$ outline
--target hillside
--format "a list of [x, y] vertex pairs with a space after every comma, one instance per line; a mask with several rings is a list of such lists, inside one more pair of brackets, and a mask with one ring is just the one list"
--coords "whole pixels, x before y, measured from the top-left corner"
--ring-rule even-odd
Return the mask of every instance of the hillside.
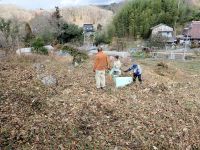
[[[112, 3], [109, 5], [99, 5], [97, 6], [103, 9], [112, 11], [113, 13], [117, 13], [118, 12], [120, 8], [122, 8], [127, 1], [128, 0], [124, 0], [124, 1], [117, 3]], [[189, 5], [194, 6], [200, 7], [200, 0], [181, 0], [184, 1], [189, 4]]]
[[1, 3], [0, 8], [0, 17], [7, 19], [12, 19], [14, 18], [20, 21], [30, 21], [33, 17], [34, 19], [34, 12], [32, 11], [21, 8], [14, 5], [2, 5]]
[[125, 3], [125, 1], [118, 3], [113, 3], [109, 5], [98, 5], [97, 7], [103, 8], [103, 9], [112, 11], [113, 13], [117, 13], [121, 7], [123, 7]]
[[[112, 17], [113, 15], [112, 11], [107, 10], [94, 6], [82, 6], [80, 7], [75, 7], [65, 8], [61, 8], [61, 15], [62, 15], [64, 20], [70, 23], [73, 23], [77, 25], [81, 26], [85, 23], [92, 23], [96, 25], [100, 23], [100, 24], [104, 25], [108, 23]], [[53, 10], [43, 10], [43, 9], [31, 11], [29, 10], [23, 9], [14, 5], [0, 5], [0, 17], [8, 19], [12, 19], [14, 18], [20, 21], [25, 21], [29, 22], [30, 20], [34, 19], [34, 17], [42, 15], [43, 16], [47, 15], [48, 16], [52, 14]]]
[[62, 15], [64, 20], [75, 24], [81, 26], [85, 23], [91, 23], [96, 25], [99, 24], [105, 25], [111, 21], [113, 15], [112, 11], [103, 9], [95, 6], [84, 6], [80, 7], [64, 8], [61, 9], [61, 15]]
[[193, 6], [195, 6], [200, 7], [200, 0], [186, 0], [187, 3]]

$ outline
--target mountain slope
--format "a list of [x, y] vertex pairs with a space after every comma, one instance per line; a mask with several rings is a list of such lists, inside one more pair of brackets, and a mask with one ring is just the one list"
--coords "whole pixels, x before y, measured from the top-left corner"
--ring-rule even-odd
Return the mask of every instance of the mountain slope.
[[83, 7], [79, 7], [65, 8], [61, 9], [61, 13], [63, 17], [64, 20], [68, 22], [73, 23], [77, 25], [81, 26], [85, 23], [91, 23], [95, 25], [99, 24], [104, 25], [106, 25], [111, 19], [113, 15], [112, 11], [102, 9], [98, 7], [94, 6], [81, 6]]
[[[82, 7], [77, 7], [61, 8], [61, 15], [62, 15], [64, 20], [70, 23], [73, 23], [77, 25], [81, 26], [85, 23], [91, 23], [95, 25], [99, 24], [103, 25], [107, 24], [112, 17], [113, 16], [113, 12], [109, 10], [107, 10], [94, 6], [80, 6]], [[0, 5], [0, 17], [7, 19], [16, 19], [20, 21], [24, 21], [29, 22], [37, 16], [48, 16], [52, 14], [54, 10], [42, 10], [44, 9], [36, 10], [29, 10], [23, 9], [14, 5]]]
[[200, 7], [200, 0], [186, 0], [187, 3], [193, 6], [195, 6]]
[[118, 12], [120, 8], [122, 8], [124, 5], [126, 1], [122, 1], [124, 2], [117, 3], [113, 3], [109, 5], [98, 5], [98, 7], [103, 9], [112, 11], [114, 13]]
[[27, 21], [31, 20], [34, 16], [34, 12], [29, 10], [23, 9], [14, 5], [2, 5], [1, 3], [0, 8], [0, 17], [3, 18], [8, 19], [12, 19], [14, 18], [21, 21]]

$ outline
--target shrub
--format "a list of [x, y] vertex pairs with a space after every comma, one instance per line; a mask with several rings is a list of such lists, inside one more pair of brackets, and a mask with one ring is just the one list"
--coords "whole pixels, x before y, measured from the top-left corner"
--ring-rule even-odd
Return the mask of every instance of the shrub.
[[150, 57], [149, 54], [143, 51], [138, 51], [134, 53], [133, 52], [133, 57], [140, 58], [146, 58]]
[[80, 29], [77, 25], [64, 23], [61, 27], [61, 34], [57, 37], [59, 38], [57, 38], [60, 43], [76, 42], [79, 41], [77, 42], [82, 42], [83, 40], [83, 33], [82, 35], [83, 31], [81, 27]]
[[155, 35], [150, 38], [149, 45], [151, 47], [164, 48], [168, 40], [168, 38], [158, 34], [156, 35]]
[[191, 44], [191, 48], [199, 48], [200, 46], [199, 41], [192, 41]]
[[167, 64], [163, 62], [159, 62], [158, 64], [157, 62], [157, 66], [168, 69], [168, 65]]
[[94, 44], [96, 45], [103, 44], [107, 44], [111, 43], [111, 39], [104, 33], [97, 33], [95, 37], [95, 41]]
[[46, 30], [42, 33], [41, 34], [40, 38], [41, 36], [42, 38], [43, 39], [45, 44], [50, 44], [54, 41], [55, 37], [54, 39], [54, 34]]
[[41, 38], [37, 38], [35, 39], [34, 39], [31, 45], [32, 47], [32, 52], [39, 54], [42, 54], [47, 55], [48, 54], [48, 50], [44, 47], [44, 40]]
[[196, 56], [200, 56], [200, 50], [194, 50], [194, 53]]
[[89, 57], [87, 53], [83, 51], [78, 50], [78, 49], [73, 47], [73, 46], [65, 44], [62, 49], [63, 51], [67, 51], [72, 57], [73, 55], [74, 60], [72, 61], [80, 63], [84, 60], [88, 59]]

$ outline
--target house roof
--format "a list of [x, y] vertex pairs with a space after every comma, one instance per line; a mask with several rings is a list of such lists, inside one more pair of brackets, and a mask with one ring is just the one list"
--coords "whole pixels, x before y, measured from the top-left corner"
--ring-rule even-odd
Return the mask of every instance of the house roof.
[[93, 26], [93, 24], [83, 24], [83, 26]]
[[[200, 39], [200, 21], [192, 21], [192, 22], [189, 27], [188, 32], [188, 36], [189, 36], [193, 39]], [[184, 33], [187, 35], [187, 32]]]
[[173, 28], [165, 24], [161, 23], [162, 24], [159, 24], [151, 28], [151, 30], [152, 30], [161, 26], [166, 26], [173, 29]]

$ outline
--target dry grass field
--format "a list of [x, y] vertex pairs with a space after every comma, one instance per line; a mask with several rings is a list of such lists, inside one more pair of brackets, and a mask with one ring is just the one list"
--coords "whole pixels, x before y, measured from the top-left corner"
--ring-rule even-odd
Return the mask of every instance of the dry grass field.
[[[159, 62], [148, 59], [136, 60], [142, 67], [144, 72], [143, 75], [144, 80], [143, 84], [136, 83], [121, 89], [116, 89], [111, 81], [107, 79], [107, 90], [98, 92], [95, 88], [94, 74], [92, 71], [92, 61], [90, 60], [75, 68], [69, 64], [60, 63], [49, 57], [29, 56], [30, 57], [10, 58], [0, 61], [0, 143], [1, 149], [63, 149], [103, 149], [122, 150], [167, 149], [179, 149], [196, 150], [200, 148], [200, 91], [200, 78], [199, 74], [200, 70], [200, 61], [176, 62], [164, 62], [165, 66], [157, 66]], [[46, 87], [37, 80], [37, 74], [33, 67], [33, 63], [42, 63], [45, 67], [45, 71], [54, 74], [57, 78], [58, 84], [51, 87]], [[129, 66], [123, 66], [124, 69]]]

